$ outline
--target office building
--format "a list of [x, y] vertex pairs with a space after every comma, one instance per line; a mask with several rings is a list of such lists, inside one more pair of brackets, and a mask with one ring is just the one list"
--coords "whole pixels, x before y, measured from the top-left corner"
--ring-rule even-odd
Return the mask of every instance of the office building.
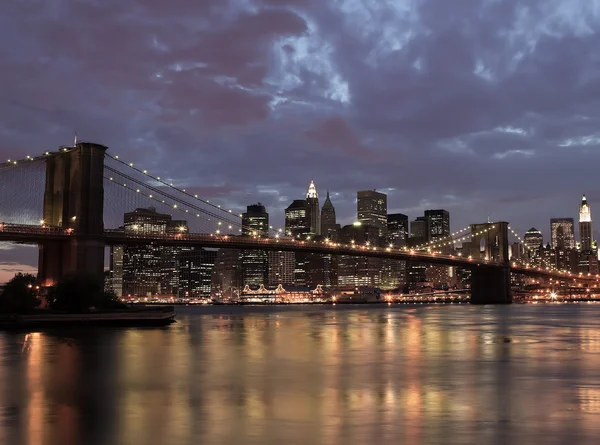
[[260, 202], [256, 204], [247, 206], [247, 211], [242, 214], [242, 235], [251, 236], [268, 237], [269, 233], [269, 215], [263, 205]]
[[527, 253], [529, 259], [540, 258], [540, 249], [543, 244], [543, 237], [542, 232], [535, 228], [532, 228], [526, 232], [524, 236], [524, 243], [526, 247]]
[[[260, 250], [242, 250], [241, 255], [241, 265], [242, 285], [255, 284], [257, 285], [266, 284], [268, 280], [268, 259], [267, 252]], [[247, 236], [268, 237], [269, 233], [269, 215], [261, 202], [253, 205], [247, 206], [247, 210], [242, 216], [242, 235]]]
[[211, 294], [212, 276], [217, 255], [218, 249], [197, 248], [189, 248], [178, 253], [177, 260], [178, 281], [177, 294], [180, 298], [209, 298]]
[[305, 200], [294, 200], [285, 210], [285, 234], [296, 239], [304, 238], [309, 235], [310, 229], [307, 217], [307, 204]]
[[281, 284], [290, 285], [294, 285], [294, 279], [295, 257], [294, 252], [280, 251], [268, 251], [268, 285], [274, 285]]
[[372, 226], [378, 228], [379, 232], [379, 236], [383, 236], [387, 230], [387, 195], [374, 190], [358, 191], [357, 194], [357, 211], [358, 221], [367, 226]]
[[408, 216], [400, 213], [396, 213], [387, 215], [387, 239], [388, 243], [395, 247], [402, 247], [406, 245], [409, 234], [409, 227]]
[[448, 211], [441, 209], [435, 210], [426, 210], [424, 213], [424, 218], [428, 219], [429, 240], [434, 243], [450, 236], [450, 216]]
[[[121, 292], [122, 296], [133, 296], [140, 297], [162, 295], [178, 295], [179, 277], [177, 265], [178, 254], [185, 248], [173, 246], [158, 246], [154, 244], [122, 247], [122, 278], [115, 277], [115, 282], [122, 281]], [[158, 213], [154, 207], [149, 208], [140, 208], [124, 214], [124, 223], [123, 230], [127, 232], [150, 234], [183, 233], [188, 233], [187, 221], [173, 220], [171, 215]], [[112, 266], [115, 273], [118, 273], [117, 265], [121, 254], [116, 246], [112, 248], [111, 256], [115, 262]]]
[[[381, 260], [377, 258], [371, 258], [342, 255], [338, 259], [338, 284], [341, 286], [379, 286], [381, 281]], [[351, 225], [344, 226], [340, 231], [338, 236], [339, 242], [343, 244], [367, 245], [376, 246], [379, 240], [379, 229], [376, 227], [362, 224], [358, 222]]]
[[562, 250], [575, 248], [574, 226], [574, 222], [573, 218], [551, 218], [551, 243], [553, 247]]

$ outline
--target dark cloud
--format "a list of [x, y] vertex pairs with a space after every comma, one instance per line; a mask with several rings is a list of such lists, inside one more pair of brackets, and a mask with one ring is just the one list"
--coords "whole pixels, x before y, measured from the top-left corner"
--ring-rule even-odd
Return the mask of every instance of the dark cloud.
[[516, 227], [538, 226], [546, 232], [551, 216], [575, 216], [581, 192], [587, 191], [593, 210], [600, 201], [594, 170], [600, 160], [599, 99], [600, 58], [597, 54], [600, 0], [393, 0], [344, 0], [324, 2], [294, 0], [108, 1], [25, 0], [0, 4], [0, 136], [4, 158], [34, 154], [70, 141], [75, 130], [83, 138], [108, 145], [111, 152], [237, 210], [259, 199], [267, 205], [277, 226], [282, 223], [283, 209], [293, 199], [303, 196], [311, 177], [323, 193], [328, 187], [343, 223], [354, 219], [356, 190], [370, 187], [389, 191], [389, 209], [417, 216], [427, 207], [446, 207], [451, 211], [453, 228], [488, 218], [509, 220]]

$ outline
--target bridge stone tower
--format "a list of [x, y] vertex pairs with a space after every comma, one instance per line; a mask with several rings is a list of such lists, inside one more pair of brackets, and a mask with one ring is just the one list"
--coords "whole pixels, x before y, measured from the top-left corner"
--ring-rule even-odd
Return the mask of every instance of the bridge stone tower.
[[496, 265], [483, 265], [472, 268], [471, 295], [471, 304], [507, 304], [512, 303], [508, 240], [508, 222], [496, 222], [494, 223], [474, 224], [470, 225], [471, 235], [471, 257], [481, 259], [487, 259]]
[[47, 242], [40, 246], [38, 278], [43, 286], [52, 285], [65, 275], [76, 273], [102, 277], [104, 269], [104, 234], [103, 215], [104, 193], [103, 185], [104, 165], [104, 154], [107, 147], [98, 144], [81, 142], [74, 147], [61, 147], [60, 151], [49, 155], [47, 161], [43, 216], [47, 225], [73, 230], [71, 238], [67, 241], [59, 241]]

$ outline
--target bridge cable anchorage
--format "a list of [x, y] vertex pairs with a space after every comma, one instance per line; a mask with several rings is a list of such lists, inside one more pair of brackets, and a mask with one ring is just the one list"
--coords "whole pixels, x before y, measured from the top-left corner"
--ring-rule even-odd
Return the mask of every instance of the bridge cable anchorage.
[[[131, 183], [136, 184], [151, 191], [174, 201], [178, 203], [189, 207], [213, 217], [218, 221], [222, 221], [234, 225], [241, 227], [241, 222], [237, 220], [231, 220], [226, 218], [222, 215], [209, 211], [192, 203], [190, 203], [163, 190], [159, 188], [155, 187], [124, 173], [109, 166], [105, 166], [105, 170], [123, 178]], [[233, 216], [227, 212], [226, 215]], [[110, 176], [107, 180], [111, 180]]]
[[[151, 194], [146, 193], [140, 189], [132, 187], [126, 184], [115, 181], [113, 177], [104, 176], [104, 180], [105, 179], [123, 188], [145, 197], [156, 202], [167, 206], [172, 209], [196, 218], [204, 219], [206, 221], [213, 221], [210, 219], [202, 216], [201, 217], [202, 213], [190, 213], [189, 210], [171, 203], [167, 203], [164, 201]], [[229, 224], [227, 229], [231, 230], [233, 228], [233, 224]], [[218, 221], [218, 224], [221, 225], [222, 221]], [[220, 229], [216, 231], [218, 233]], [[183, 204], [184, 206], [187, 204]]]

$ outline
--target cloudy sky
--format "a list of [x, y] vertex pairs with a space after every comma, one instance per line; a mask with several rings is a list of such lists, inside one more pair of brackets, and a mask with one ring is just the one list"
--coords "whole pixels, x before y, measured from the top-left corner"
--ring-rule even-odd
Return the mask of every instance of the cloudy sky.
[[508, 221], [522, 233], [533, 225], [549, 233], [549, 217], [575, 217], [582, 192], [600, 213], [600, 185], [597, 181], [600, 140], [600, 0], [7, 0], [0, 3], [0, 149], [5, 158], [36, 154], [72, 141], [74, 130], [83, 139], [108, 145], [111, 152], [183, 187], [201, 190], [203, 197], [238, 210], [259, 200], [266, 205], [276, 225], [282, 225], [284, 209], [293, 199], [302, 198], [312, 178], [323, 198], [328, 188], [342, 224], [354, 220], [356, 190], [375, 188], [388, 193], [389, 212], [404, 212], [413, 219], [429, 207], [450, 210], [453, 229], [488, 219]]

